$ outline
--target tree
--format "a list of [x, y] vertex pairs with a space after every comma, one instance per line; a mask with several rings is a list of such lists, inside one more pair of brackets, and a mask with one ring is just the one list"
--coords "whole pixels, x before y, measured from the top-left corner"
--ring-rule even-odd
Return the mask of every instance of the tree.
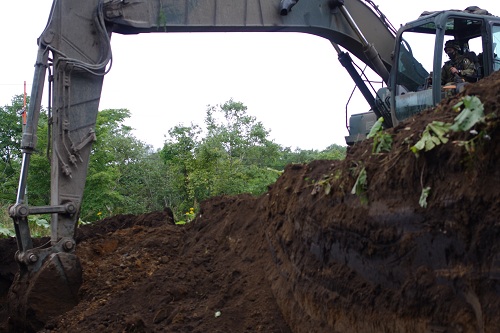
[[333, 145], [322, 151], [283, 148], [268, 138], [270, 133], [261, 122], [247, 113], [247, 107], [242, 103], [231, 99], [223, 104], [207, 107], [203, 128], [193, 124], [189, 126], [179, 125], [169, 130], [169, 137], [160, 153], [166, 167], [164, 174], [167, 175], [170, 191], [170, 204], [176, 214], [182, 214], [201, 201], [213, 196], [246, 193], [257, 195], [264, 193], [270, 184], [276, 181], [281, 172], [288, 163], [305, 163], [317, 159], [339, 159], [345, 157], [345, 147]]
[[[1, 108], [0, 125], [4, 129], [0, 135], [0, 151], [2, 155], [2, 199], [11, 204], [15, 201], [20, 173], [22, 128], [21, 117], [21, 112], [23, 109], [23, 95], [16, 95], [12, 100], [12, 105]], [[50, 198], [50, 164], [46, 154], [48, 142], [48, 120], [47, 111], [42, 108], [40, 112], [37, 134], [37, 141], [35, 149], [30, 157], [30, 165], [28, 175], [28, 198], [30, 205], [45, 205], [49, 204]], [[29, 96], [27, 101], [29, 104]]]
[[[132, 129], [123, 122], [131, 115], [127, 109], [110, 109], [100, 111], [97, 116], [96, 129], [97, 141], [93, 143], [80, 217], [86, 221], [93, 221], [100, 218], [120, 213], [141, 213], [170, 207], [179, 216], [209, 197], [225, 194], [230, 195], [247, 192], [256, 195], [266, 192], [269, 184], [275, 181], [287, 163], [304, 163], [317, 159], [335, 159], [345, 157], [345, 147], [333, 145], [322, 151], [284, 148], [269, 139], [270, 132], [254, 117], [248, 114], [245, 104], [231, 100], [220, 105], [208, 106], [203, 128], [195, 124], [176, 126], [169, 130], [169, 136], [161, 150], [154, 152], [151, 147], [137, 140], [132, 134]], [[7, 130], [0, 133], [1, 173], [0, 197], [3, 205], [15, 202], [20, 166], [21, 119], [18, 112], [22, 107], [22, 96], [15, 96], [12, 105], [0, 108], [0, 125]], [[47, 155], [49, 126], [47, 113], [42, 108], [38, 128], [36, 149], [31, 156], [30, 168], [28, 176], [28, 192], [29, 204], [35, 206], [50, 204], [50, 163]]]
[[121, 169], [120, 186], [120, 192], [123, 198], [123, 212], [136, 214], [158, 210], [162, 210], [167, 207], [171, 207], [175, 190], [170, 182], [173, 177], [173, 173], [170, 169], [165, 168], [159, 153], [153, 151], [147, 147], [136, 161], [123, 165]]
[[105, 216], [110, 216], [119, 213], [128, 212], [125, 204], [126, 200], [124, 196], [127, 184], [124, 184], [124, 169], [137, 164], [143, 157], [146, 146], [135, 138], [131, 133], [132, 129], [128, 126], [124, 125], [124, 121], [130, 116], [130, 111], [126, 109], [107, 109], [99, 112], [97, 116], [96, 129], [96, 135], [97, 139], [92, 148], [83, 200], [81, 218], [86, 221], [92, 221]]
[[175, 127], [169, 131], [169, 137], [162, 150], [162, 158], [169, 169], [174, 171], [172, 181], [173, 187], [178, 188], [178, 195], [174, 204], [178, 209], [174, 209], [178, 214], [188, 210], [202, 200], [213, 196], [225, 194], [229, 195], [246, 192], [254, 194], [259, 194], [265, 191], [268, 185], [276, 180], [278, 173], [271, 168], [276, 162], [280, 153], [280, 146], [268, 139], [269, 131], [254, 117], [247, 114], [247, 107], [242, 103], [231, 99], [221, 105], [207, 106], [204, 129], [192, 124], [188, 127], [180, 125]]
[[[161, 165], [158, 155], [152, 152], [151, 147], [137, 140], [132, 134], [132, 128], [123, 124], [130, 115], [129, 109], [108, 109], [98, 112], [95, 131], [97, 139], [93, 144], [89, 164], [80, 217], [85, 221], [94, 221], [101, 218], [121, 213], [142, 213], [148, 211], [161, 209], [165, 207], [162, 185], [159, 169]], [[47, 115], [43, 112], [40, 117], [37, 148], [31, 159], [28, 183], [30, 205], [47, 205], [50, 201], [50, 164], [46, 154], [48, 141], [47, 130]], [[157, 180], [153, 179], [158, 176]]]
[[0, 108], [0, 125], [2, 129], [0, 133], [0, 154], [3, 162], [10, 163], [12, 160], [20, 157], [20, 146], [22, 135], [21, 113], [23, 109], [23, 95], [17, 95], [12, 98], [12, 104]]
[[196, 190], [192, 180], [192, 176], [196, 168], [196, 160], [195, 153], [200, 144], [199, 137], [201, 130], [199, 125], [191, 124], [191, 126], [177, 125], [168, 131], [169, 137], [166, 141], [160, 153], [162, 159], [165, 167], [164, 174], [168, 181], [168, 186], [169, 190], [167, 203], [176, 213], [180, 214], [185, 211], [194, 206], [197, 201], [198, 196], [195, 194]]
[[[18, 95], [13, 97], [12, 104], [0, 108], [0, 125], [3, 129], [0, 133], [0, 206], [3, 213], [0, 219], [0, 227], [5, 226], [12, 226], [10, 217], [6, 215], [7, 207], [16, 201], [18, 183], [20, 175], [21, 163], [22, 120], [21, 113], [23, 109], [24, 99], [24, 95]], [[30, 171], [28, 175], [28, 196], [31, 205], [33, 203], [36, 205], [48, 203], [49, 191], [50, 171], [44, 180], [43, 172], [40, 172], [40, 165], [39, 161], [40, 149], [46, 141], [47, 118], [45, 110], [41, 109], [40, 120], [39, 126], [45, 124], [44, 130], [38, 130], [38, 139], [37, 146], [30, 159]], [[45, 200], [38, 200], [41, 195]], [[27, 101], [29, 104], [29, 97]]]
[[0, 199], [4, 205], [13, 203], [15, 200], [19, 175], [21, 153], [20, 149], [22, 134], [21, 112], [23, 108], [23, 95], [15, 95], [11, 101], [11, 105], [6, 105], [0, 108], [0, 128], [3, 128], [0, 132]]
[[292, 151], [289, 147], [282, 149], [279, 161], [277, 161], [276, 169], [283, 169], [287, 165], [293, 163], [308, 163], [315, 160], [341, 160], [345, 158], [346, 152], [346, 147], [333, 144], [321, 151], [317, 150], [305, 150], [298, 148]]
[[211, 106], [207, 109], [205, 121], [207, 129], [207, 135], [202, 144], [200, 157], [208, 156], [207, 151], [212, 151], [212, 155], [220, 157], [211, 161], [216, 163], [213, 181], [213, 189], [209, 195], [232, 194], [247, 192], [254, 194], [259, 194], [266, 190], [268, 185], [276, 179], [277, 174], [268, 168], [274, 164], [276, 158], [279, 154], [280, 146], [268, 139], [270, 131], [265, 128], [263, 124], [254, 117], [247, 114], [247, 107], [242, 103], [231, 99], [221, 105]]
[[37, 141], [35, 150], [30, 158], [30, 163], [28, 175], [28, 193], [27, 195], [29, 204], [37, 206], [50, 204], [50, 183], [51, 173], [50, 166], [49, 141], [48, 130], [49, 132], [48, 117], [46, 110], [41, 109], [37, 132]]
[[247, 114], [247, 108], [243, 103], [234, 101], [231, 99], [221, 105], [209, 106], [206, 112], [205, 124], [207, 129], [206, 141], [215, 140], [226, 152], [230, 162], [238, 159], [246, 164], [257, 164], [266, 161], [261, 154], [267, 148], [274, 149], [273, 153], [277, 153], [278, 145], [273, 146], [271, 141], [268, 138], [270, 131], [266, 129], [260, 121], [257, 121], [255, 117]]

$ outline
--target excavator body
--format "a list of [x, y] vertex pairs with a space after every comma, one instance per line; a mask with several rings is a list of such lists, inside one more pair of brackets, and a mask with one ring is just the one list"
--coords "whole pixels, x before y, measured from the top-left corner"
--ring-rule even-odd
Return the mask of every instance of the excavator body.
[[[438, 103], [446, 94], [440, 75], [444, 42], [448, 38], [458, 40], [464, 53], [471, 52], [470, 45], [477, 47], [478, 76], [469, 80], [477, 80], [500, 68], [499, 54], [500, 18], [479, 10], [429, 12], [397, 31], [371, 0], [198, 0], [54, 0], [47, 25], [40, 37], [26, 128], [22, 140], [23, 160], [16, 201], [8, 210], [14, 222], [18, 249], [16, 256], [20, 269], [10, 293], [12, 327], [19, 331], [38, 331], [48, 319], [66, 311], [78, 302], [78, 291], [82, 282], [82, 267], [75, 253], [75, 234], [78, 222], [92, 144], [96, 140], [95, 126], [104, 75], [110, 70], [112, 56], [110, 40], [112, 34], [196, 32], [296, 32], [313, 34], [328, 39], [339, 53], [339, 59], [351, 76], [370, 106], [371, 111], [351, 117], [347, 142], [351, 144], [364, 138], [374, 122], [382, 116], [386, 127], [394, 126], [410, 116]], [[49, 119], [51, 130], [51, 186], [50, 205], [36, 207], [27, 205], [25, 194], [30, 158], [35, 149], [42, 94], [46, 78], [50, 92]], [[28, 224], [28, 215], [51, 214], [51, 241], [43, 246], [34, 248]], [[363, 78], [354, 68], [350, 53], [379, 75], [386, 86], [378, 91], [371, 89]]]
[[[393, 61], [387, 86], [378, 90], [374, 98], [375, 104], [369, 112], [352, 115], [349, 121], [349, 129], [350, 135], [346, 137], [346, 143], [351, 144], [363, 139], [380, 116], [384, 116], [386, 127], [396, 126], [400, 122], [424, 110], [437, 104], [444, 98], [461, 90], [465, 84], [474, 82], [500, 69], [500, 43], [500, 18], [492, 15], [485, 10], [475, 7], [469, 7], [462, 11], [453, 10], [434, 12], [425, 12], [416, 20], [408, 23], [399, 29], [395, 37], [395, 44], [393, 50]], [[460, 46], [460, 54], [470, 58], [476, 69], [476, 74], [471, 77], [458, 78], [461, 82], [451, 85], [447, 82], [442, 82], [441, 72], [445, 60], [444, 46], [447, 40], [456, 40]], [[383, 109], [390, 110], [390, 116], [383, 113]]]

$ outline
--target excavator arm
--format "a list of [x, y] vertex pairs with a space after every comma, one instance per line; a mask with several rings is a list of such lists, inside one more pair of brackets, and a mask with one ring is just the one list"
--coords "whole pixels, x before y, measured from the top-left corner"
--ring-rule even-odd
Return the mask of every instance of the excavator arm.
[[[386, 81], [392, 62], [391, 54], [394, 46], [396, 32], [385, 17], [371, 1], [317, 0], [300, 1], [288, 0], [217, 0], [197, 1], [195, 6], [188, 1], [163, 0], [159, 1], [144, 0], [128, 1], [112, 0], [106, 4], [106, 21], [113, 23], [112, 32], [123, 34], [133, 34], [149, 32], [299, 32], [312, 34], [323, 37], [343, 47], [369, 66]], [[377, 53], [374, 49], [381, 50]]]
[[[10, 293], [12, 326], [30, 331], [38, 330], [48, 319], [65, 311], [78, 302], [78, 291], [82, 281], [82, 269], [75, 251], [75, 234], [79, 216], [92, 143], [96, 140], [95, 126], [104, 75], [110, 69], [112, 60], [110, 38], [113, 33], [129, 34], [164, 32], [297, 32], [313, 34], [330, 40], [334, 45], [340, 45], [369, 66], [387, 82], [395, 36], [385, 18], [370, 1], [292, 0], [96, 0], [54, 0], [47, 26], [38, 40], [38, 51], [26, 129], [22, 141], [23, 160], [16, 203], [8, 210], [14, 221], [18, 247], [16, 258], [20, 269]], [[28, 206], [25, 194], [30, 157], [34, 151], [37, 139], [37, 126], [45, 77], [48, 77], [49, 95], [49, 120], [51, 128], [51, 186], [50, 205], [38, 207]], [[39, 248], [33, 248], [28, 222], [29, 214], [51, 214], [51, 242]]]

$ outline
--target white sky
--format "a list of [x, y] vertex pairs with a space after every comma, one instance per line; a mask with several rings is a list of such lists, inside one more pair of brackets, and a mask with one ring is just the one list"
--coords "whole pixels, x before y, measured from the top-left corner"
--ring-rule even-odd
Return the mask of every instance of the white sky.
[[[132, 118], [126, 123], [135, 129], [134, 133], [137, 138], [157, 148], [162, 147], [167, 130], [180, 123], [187, 125], [193, 122], [202, 125], [207, 105], [221, 104], [232, 98], [245, 104], [249, 113], [271, 130], [271, 137], [276, 143], [294, 148], [309, 149], [323, 149], [333, 143], [345, 145], [344, 136], [348, 134], [345, 125], [345, 105], [355, 85], [337, 59], [337, 55], [329, 41], [312, 35], [289, 33], [239, 33], [205, 34], [145, 34], [133, 36], [112, 35], [113, 67], [105, 78], [99, 109], [126, 108], [132, 112]], [[0, 105], [8, 105], [14, 95], [23, 93], [23, 82], [27, 81], [29, 97], [37, 48], [36, 40], [45, 27], [53, 0], [2, 0], [0, 4], [0, 39], [3, 51], [0, 55], [2, 67], [0, 78]], [[373, 0], [395, 27], [417, 18], [423, 10], [463, 9], [474, 4], [500, 16], [500, 2], [489, 0], [427, 0], [413, 1]], [[368, 112], [369, 106], [358, 92], [349, 107], [349, 113]], [[41, 104], [48, 105], [45, 97]]]

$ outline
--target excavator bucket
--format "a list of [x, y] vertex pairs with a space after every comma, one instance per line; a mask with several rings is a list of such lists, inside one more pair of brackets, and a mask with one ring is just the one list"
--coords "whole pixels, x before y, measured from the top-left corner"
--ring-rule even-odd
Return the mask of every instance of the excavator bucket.
[[12, 286], [9, 292], [10, 317], [9, 322], [10, 330], [14, 332], [36, 332], [43, 328], [49, 319], [60, 315], [74, 307], [78, 302], [78, 292], [82, 283], [82, 267], [80, 261], [76, 255], [69, 253], [60, 252], [51, 254], [42, 265], [40, 269], [35, 272], [30, 271], [22, 267], [16, 276]]

